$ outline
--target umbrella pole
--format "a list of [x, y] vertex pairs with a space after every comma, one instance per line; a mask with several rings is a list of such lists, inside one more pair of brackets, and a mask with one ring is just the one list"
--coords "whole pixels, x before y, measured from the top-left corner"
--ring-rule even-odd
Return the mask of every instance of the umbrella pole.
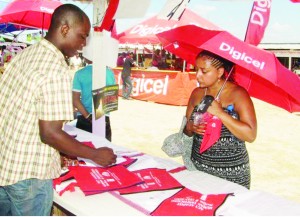
[[232, 72], [234, 68], [234, 66], [232, 66], [232, 67], [223, 84], [217, 94], [215, 99], [218, 101], [219, 101], [219, 98], [222, 91], [226, 83]]
[[43, 33], [44, 23], [44, 17], [45, 13], [43, 13], [42, 26], [42, 39], [44, 37]]
[[136, 60], [137, 65], [139, 65], [139, 61], [138, 48], [135, 48]]

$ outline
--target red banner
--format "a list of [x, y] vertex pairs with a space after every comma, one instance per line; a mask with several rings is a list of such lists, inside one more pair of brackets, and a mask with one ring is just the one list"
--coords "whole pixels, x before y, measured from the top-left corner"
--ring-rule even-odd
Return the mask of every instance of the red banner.
[[[131, 75], [133, 86], [132, 94], [131, 97], [135, 99], [154, 102], [159, 103], [173, 105], [177, 105], [184, 106], [188, 104], [188, 100], [192, 91], [197, 87], [196, 77], [194, 73], [187, 73], [172, 71], [161, 71], [133, 70]], [[113, 69], [117, 83], [119, 84], [119, 95], [122, 95], [122, 88], [121, 69], [116, 68]]]
[[253, 4], [253, 6], [249, 21], [247, 30], [245, 38], [245, 42], [256, 46], [260, 43], [264, 35], [264, 33], [269, 21], [270, 10], [271, 6], [271, 0], [255, 0]]
[[106, 31], [110, 31], [114, 28], [113, 27], [115, 21], [114, 18], [113, 18], [117, 10], [119, 4], [119, 0], [111, 0], [109, 3], [108, 7], [103, 18], [101, 25], [99, 27], [95, 27], [95, 31], [103, 31], [103, 29], [108, 30]]
[[300, 0], [290, 0], [291, 2], [296, 3], [300, 3]]

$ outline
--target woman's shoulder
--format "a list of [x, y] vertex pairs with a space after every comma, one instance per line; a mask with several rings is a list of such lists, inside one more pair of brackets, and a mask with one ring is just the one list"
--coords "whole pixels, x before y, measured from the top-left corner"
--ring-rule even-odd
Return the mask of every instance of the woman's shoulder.
[[207, 89], [204, 88], [196, 87], [192, 92], [190, 96], [190, 101], [191, 101], [193, 105], [195, 105], [199, 104], [205, 94], [205, 90]]
[[250, 98], [248, 91], [243, 87], [239, 85], [236, 84], [236, 91], [235, 91], [238, 96], [243, 97], [241, 96], [245, 97]]
[[192, 95], [198, 95], [201, 94], [199, 95], [203, 94], [204, 95], [206, 88], [203, 88], [197, 87], [192, 91]]
[[226, 105], [229, 104], [234, 104], [234, 105], [242, 103], [243, 104], [247, 102], [250, 102], [251, 100], [250, 96], [247, 90], [243, 87], [239, 85], [234, 83], [230, 83], [230, 84], [226, 92], [225, 100], [224, 101]]
[[228, 82], [229, 86], [228, 84], [228, 91], [230, 94], [231, 95], [246, 95], [244, 94], [248, 95], [248, 91], [243, 87], [235, 83]]

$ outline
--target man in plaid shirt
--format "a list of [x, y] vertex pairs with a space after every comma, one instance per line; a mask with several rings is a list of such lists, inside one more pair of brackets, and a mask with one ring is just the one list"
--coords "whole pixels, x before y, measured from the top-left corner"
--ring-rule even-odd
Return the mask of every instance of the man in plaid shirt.
[[89, 34], [91, 25], [88, 17], [81, 9], [72, 4], [64, 4], [54, 11], [47, 36], [39, 42], [26, 49], [13, 58], [0, 80], [0, 165], [0, 215], [50, 215], [53, 199], [52, 179], [59, 177], [61, 172], [59, 152], [72, 156], [88, 158], [104, 167], [116, 162], [116, 156], [110, 148], [104, 147], [95, 150], [80, 143], [62, 130], [65, 120], [73, 120], [72, 91], [72, 81], [65, 58], [73, 56], [86, 45], [86, 39]]

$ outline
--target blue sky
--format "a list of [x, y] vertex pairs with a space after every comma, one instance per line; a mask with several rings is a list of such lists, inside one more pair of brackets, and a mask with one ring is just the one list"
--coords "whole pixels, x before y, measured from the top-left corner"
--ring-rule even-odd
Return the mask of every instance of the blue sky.
[[[228, 31], [242, 40], [244, 39], [245, 34], [253, 2], [252, 0], [190, 0], [188, 7], [201, 16], [207, 19], [223, 29]], [[262, 43], [300, 43], [300, 3], [292, 3], [288, 0], [272, 0], [271, 12], [270, 17], [269, 24], [266, 30]], [[153, 16], [160, 11], [166, 1], [167, 0], [152, 0], [150, 8], [149, 8], [145, 17], [140, 19], [121, 19], [117, 21], [117, 25], [118, 33], [125, 30], [147, 18]], [[74, 3], [83, 9], [89, 16], [92, 19], [93, 8], [91, 4]], [[6, 4], [7, 0], [0, 0], [0, 9]], [[72, 0], [63, 1], [71, 4]]]
[[[242, 40], [244, 40], [246, 29], [248, 24], [249, 18], [253, 3], [253, 0], [190, 0], [188, 7], [201, 16], [207, 19], [222, 28], [228, 31]], [[270, 19], [262, 43], [300, 43], [300, 3], [292, 3], [288, 0], [272, 0]], [[149, 17], [153, 16], [160, 11], [166, 1], [167, 0], [152, 0], [151, 6], [149, 8], [145, 17], [141, 19], [121, 19], [117, 21], [118, 32], [123, 31]], [[85, 6], [86, 13], [92, 13], [92, 6]]]
[[[249, 18], [253, 3], [253, 1], [243, 0], [238, 1], [238, 0], [233, 1], [223, 0], [216, 1], [210, 0], [191, 0], [190, 8], [200, 13], [198, 14], [211, 21], [222, 28], [225, 29], [233, 34], [243, 40], [245, 35]], [[272, 0], [270, 19], [262, 42], [291, 43], [300, 43], [300, 3], [292, 3], [288, 0]]]

